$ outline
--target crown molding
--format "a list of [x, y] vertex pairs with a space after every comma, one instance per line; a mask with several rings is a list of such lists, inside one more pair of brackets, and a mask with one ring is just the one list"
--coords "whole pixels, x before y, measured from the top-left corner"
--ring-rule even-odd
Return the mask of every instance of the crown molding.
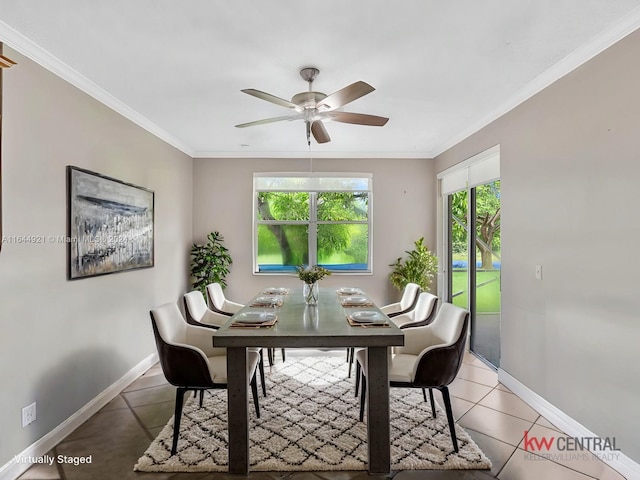
[[3, 43], [79, 89], [160, 139], [191, 157], [193, 157], [192, 153], [188, 146], [130, 107], [81, 74], [70, 67], [16, 30], [0, 20], [0, 39]]
[[251, 152], [239, 151], [231, 152], [209, 151], [197, 151], [193, 154], [193, 158], [216, 158], [220, 159], [237, 158], [296, 158], [307, 159], [311, 158], [316, 159], [367, 159], [378, 158], [401, 159], [431, 159], [434, 157], [428, 152], [388, 152], [384, 151], [368, 152], [353, 152], [343, 151], [319, 152], [301, 150], [297, 151], [279, 151]]
[[640, 7], [637, 7], [610, 28], [601, 33], [590, 42], [578, 48], [532, 80], [498, 107], [470, 126], [433, 149], [433, 158], [461, 142], [535, 95], [558, 80], [576, 69], [639, 28], [640, 28]]

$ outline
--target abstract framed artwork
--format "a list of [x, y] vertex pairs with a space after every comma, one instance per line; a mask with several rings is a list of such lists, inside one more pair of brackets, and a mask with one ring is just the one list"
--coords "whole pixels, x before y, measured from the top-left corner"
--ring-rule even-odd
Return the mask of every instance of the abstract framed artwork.
[[154, 267], [154, 191], [134, 185], [87, 170], [72, 166], [67, 166], [67, 211], [68, 279], [71, 280], [137, 269]]

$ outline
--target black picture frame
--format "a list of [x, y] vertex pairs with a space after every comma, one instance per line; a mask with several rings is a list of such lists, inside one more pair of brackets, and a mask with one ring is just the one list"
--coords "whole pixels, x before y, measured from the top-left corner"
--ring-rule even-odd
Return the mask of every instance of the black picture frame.
[[71, 280], [154, 267], [154, 191], [135, 185], [88, 170], [73, 166], [67, 166], [67, 278]]

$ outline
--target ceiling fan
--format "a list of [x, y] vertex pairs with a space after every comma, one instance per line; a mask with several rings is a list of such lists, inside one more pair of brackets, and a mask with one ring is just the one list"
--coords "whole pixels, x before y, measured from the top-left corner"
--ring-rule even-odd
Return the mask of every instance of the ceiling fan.
[[322, 120], [330, 120], [345, 123], [373, 126], [384, 126], [389, 118], [372, 115], [340, 111], [338, 109], [359, 98], [370, 93], [376, 89], [362, 81], [355, 82], [329, 95], [312, 90], [312, 84], [320, 71], [314, 67], [307, 67], [300, 70], [300, 75], [309, 85], [308, 91], [295, 94], [290, 101], [286, 100], [256, 89], [243, 89], [242, 92], [287, 108], [297, 113], [291, 115], [269, 118], [236, 125], [236, 127], [240, 128], [282, 121], [290, 121], [300, 119], [305, 121], [307, 142], [310, 146], [312, 134], [318, 143], [326, 143], [331, 140]]

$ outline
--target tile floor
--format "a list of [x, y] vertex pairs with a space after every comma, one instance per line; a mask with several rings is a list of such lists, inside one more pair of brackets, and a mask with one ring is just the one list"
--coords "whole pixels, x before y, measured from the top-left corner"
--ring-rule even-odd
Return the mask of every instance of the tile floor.
[[[253, 480], [359, 480], [392, 477], [396, 480], [419, 480], [451, 479], [464, 480], [496, 478], [506, 480], [552, 479], [557, 480], [621, 480], [625, 478], [594, 456], [580, 461], [571, 460], [555, 462], [523, 451], [524, 430], [538, 437], [558, 434], [558, 429], [498, 382], [496, 373], [472, 354], [467, 353], [459, 375], [450, 388], [455, 417], [492, 461], [494, 467], [489, 471], [408, 471], [394, 472], [389, 476], [372, 476], [365, 472], [345, 472], [251, 473], [247, 478], [225, 474], [179, 473], [138, 473], [133, 471], [133, 466], [173, 413], [175, 389], [165, 381], [159, 366], [155, 366], [135, 381], [117, 397], [54, 448], [48, 455], [93, 456], [91, 465], [55, 464], [51, 467], [34, 465], [21, 476], [20, 480], [76, 479], [115, 480], [134, 479], [171, 480], [219, 480], [246, 478]], [[289, 349], [286, 356], [306, 353]], [[440, 393], [435, 391], [436, 401], [441, 402]]]

